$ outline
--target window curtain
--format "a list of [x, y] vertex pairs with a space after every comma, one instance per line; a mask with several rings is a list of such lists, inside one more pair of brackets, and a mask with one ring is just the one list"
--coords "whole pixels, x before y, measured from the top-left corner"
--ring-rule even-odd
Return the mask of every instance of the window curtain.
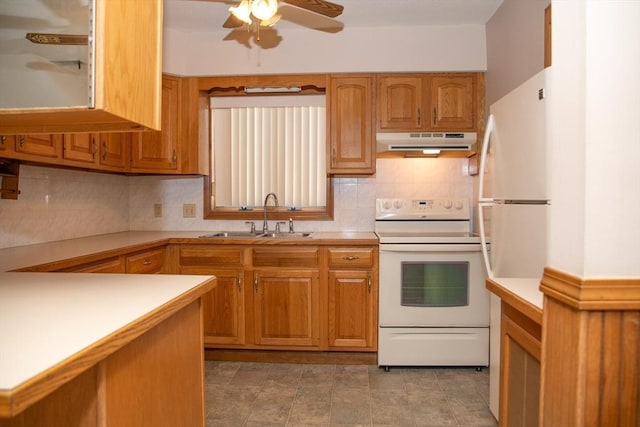
[[265, 107], [242, 107], [214, 108], [214, 171], [216, 186], [216, 206], [262, 206], [267, 193], [273, 192], [277, 195], [281, 206], [294, 207], [317, 207], [326, 205], [326, 164], [325, 159], [326, 129], [325, 106], [269, 106]]

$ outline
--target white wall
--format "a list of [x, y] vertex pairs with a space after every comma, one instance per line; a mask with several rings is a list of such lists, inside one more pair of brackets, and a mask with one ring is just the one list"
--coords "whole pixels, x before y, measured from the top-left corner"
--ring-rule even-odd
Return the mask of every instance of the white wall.
[[181, 75], [233, 75], [340, 72], [425, 71], [482, 71], [486, 69], [485, 34], [484, 25], [465, 25], [461, 26], [440, 26], [346, 29], [336, 34], [329, 34], [309, 29], [297, 29], [281, 30], [281, 43], [274, 48], [263, 49], [251, 44], [249, 48], [233, 40], [223, 40], [228, 32], [188, 32], [174, 29], [165, 31], [163, 66], [165, 72]]
[[640, 169], [637, 165], [640, 154], [640, 59], [640, 27], [636, 24], [640, 18], [640, 2], [614, 1], [601, 2], [592, 0], [585, 2], [554, 1], [553, 6], [553, 61], [550, 91], [551, 100], [550, 137], [552, 148], [552, 192], [550, 266], [584, 277], [640, 277], [640, 222]]

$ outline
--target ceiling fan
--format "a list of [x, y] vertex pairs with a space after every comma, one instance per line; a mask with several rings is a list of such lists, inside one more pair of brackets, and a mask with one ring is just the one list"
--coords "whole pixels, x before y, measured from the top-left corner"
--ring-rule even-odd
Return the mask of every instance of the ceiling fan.
[[[272, 27], [280, 18], [278, 12], [278, 0], [240, 0], [237, 6], [229, 8], [230, 14], [222, 26], [225, 28], [237, 28], [245, 24], [266, 27]], [[302, 9], [332, 18], [339, 16], [343, 12], [344, 6], [324, 0], [280, 0], [283, 2]]]

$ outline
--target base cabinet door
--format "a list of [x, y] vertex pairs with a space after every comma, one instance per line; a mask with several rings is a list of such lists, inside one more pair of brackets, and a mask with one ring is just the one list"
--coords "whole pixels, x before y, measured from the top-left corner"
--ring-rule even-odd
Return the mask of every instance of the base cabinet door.
[[328, 347], [357, 348], [365, 349], [370, 348], [375, 349], [376, 324], [375, 319], [375, 303], [372, 273], [367, 271], [334, 270], [329, 272], [328, 307], [329, 311], [328, 338]]
[[211, 269], [210, 274], [217, 276], [217, 286], [202, 297], [203, 305], [203, 316], [204, 340], [205, 344], [245, 344], [245, 315], [243, 270], [233, 270]]
[[319, 346], [319, 283], [317, 271], [285, 270], [257, 270], [253, 272], [254, 300], [254, 340], [256, 345], [277, 346], [293, 346], [312, 347]]
[[539, 422], [540, 378], [541, 326], [509, 305], [502, 302], [501, 332], [502, 334], [501, 353], [500, 426], [537, 427]]

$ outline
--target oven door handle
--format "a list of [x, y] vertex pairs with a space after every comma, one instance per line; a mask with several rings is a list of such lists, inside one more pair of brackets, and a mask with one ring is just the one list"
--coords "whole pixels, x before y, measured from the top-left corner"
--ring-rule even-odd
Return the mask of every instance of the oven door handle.
[[402, 253], [411, 252], [417, 253], [432, 252], [480, 252], [482, 249], [480, 243], [467, 243], [445, 244], [380, 244], [379, 249], [381, 253], [386, 252], [404, 252]]

